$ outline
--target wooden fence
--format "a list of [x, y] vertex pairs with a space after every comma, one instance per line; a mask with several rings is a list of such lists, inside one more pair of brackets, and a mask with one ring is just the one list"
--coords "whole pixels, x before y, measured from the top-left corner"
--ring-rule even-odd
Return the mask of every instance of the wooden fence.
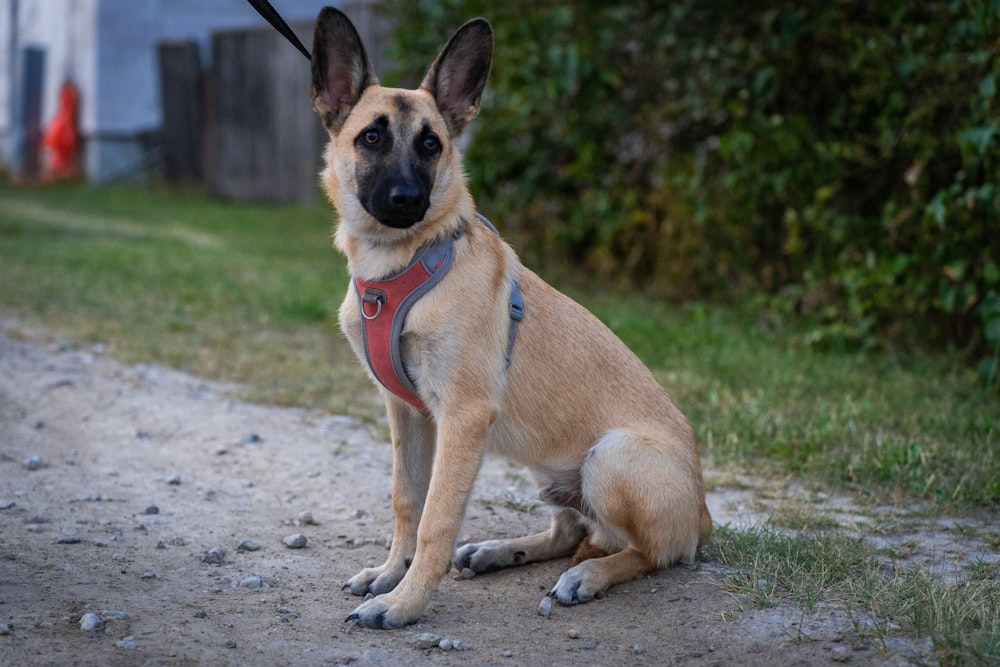
[[[225, 199], [307, 203], [315, 200], [318, 193], [318, 173], [327, 135], [311, 106], [311, 75], [309, 62], [275, 30], [268, 28], [215, 32], [212, 37], [212, 67], [206, 72], [201, 68], [195, 43], [159, 45], [163, 121], [161, 162], [169, 182], [201, 182], [211, 194]], [[389, 22], [370, 2], [340, 5], [356, 24], [377, 69], [385, 64], [382, 55]], [[290, 24], [300, 39], [311, 48], [313, 23]]]

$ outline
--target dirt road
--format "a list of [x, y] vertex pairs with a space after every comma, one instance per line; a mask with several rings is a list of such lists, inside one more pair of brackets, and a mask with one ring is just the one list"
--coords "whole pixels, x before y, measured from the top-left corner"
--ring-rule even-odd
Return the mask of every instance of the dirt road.
[[[417, 626], [394, 632], [362, 630], [343, 621], [360, 600], [341, 589], [342, 583], [364, 566], [382, 562], [391, 536], [390, 449], [359, 422], [300, 410], [245, 404], [227, 397], [228, 388], [155, 365], [123, 366], [92, 350], [72, 350], [51, 341], [24, 340], [11, 320], [0, 320], [0, 665], [735, 665], [895, 664], [907, 661], [858, 641], [847, 614], [831, 609], [803, 618], [798, 610], [781, 607], [745, 612], [721, 584], [726, 574], [718, 564], [704, 563], [698, 571], [676, 567], [610, 590], [604, 600], [572, 608], [555, 606], [547, 619], [536, 608], [566, 563], [533, 565], [468, 580], [448, 575]], [[502, 461], [488, 461], [469, 506], [462, 539], [514, 536], [548, 526], [545, 508], [533, 509], [534, 489], [525, 475]], [[732, 519], [727, 497], [714, 491], [710, 503], [717, 521]], [[308, 538], [305, 548], [289, 549], [282, 540], [296, 533]], [[240, 549], [243, 540], [255, 541], [259, 550]], [[84, 621], [101, 624], [96, 630], [81, 630]]]

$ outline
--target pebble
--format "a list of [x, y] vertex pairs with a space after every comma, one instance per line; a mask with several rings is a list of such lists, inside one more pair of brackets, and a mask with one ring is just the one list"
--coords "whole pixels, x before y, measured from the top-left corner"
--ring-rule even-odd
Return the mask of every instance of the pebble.
[[260, 550], [263, 546], [249, 537], [240, 541], [237, 549], [241, 551], [249, 551], [251, 552]]
[[641, 643], [637, 643], [632, 647], [632, 651], [636, 654], [644, 654], [645, 650], [642, 644]]
[[13, 626], [10, 624], [4, 623], [0, 625], [0, 636], [10, 635], [13, 631]]
[[80, 624], [81, 631], [89, 632], [99, 630], [102, 626], [101, 618], [96, 613], [86, 613], [81, 617]]
[[450, 651], [454, 648], [454, 644], [452, 640], [445, 638], [446, 639], [441, 639], [437, 646], [444, 651]]
[[160, 510], [157, 505], [153, 505], [146, 507], [143, 513], [146, 515], [158, 515]]
[[15, 502], [13, 500], [5, 499], [0, 499], [0, 510], [4, 510], [9, 509], [15, 506]]
[[573, 639], [579, 638], [579, 632], [578, 630], [574, 628], [570, 628], [566, 633], [566, 637]]
[[167, 479], [167, 484], [172, 485], [180, 485], [182, 481], [180, 474], [175, 474]]
[[77, 536], [69, 535], [65, 535], [58, 538], [56, 542], [58, 544], [78, 544], [82, 540]]
[[122, 639], [115, 642], [115, 645], [119, 648], [127, 650], [133, 650], [138, 648], [138, 642], [131, 636], [127, 636]]
[[425, 633], [418, 633], [412, 638], [411, 642], [417, 649], [428, 649], [438, 646], [441, 641], [441, 637], [432, 633], [423, 632]]
[[201, 562], [209, 564], [220, 565], [223, 563], [226, 551], [220, 547], [215, 547], [203, 553], [200, 558]]
[[297, 518], [299, 525], [317, 525], [317, 524], [311, 511], [304, 511], [299, 513]]
[[242, 445], [255, 444], [261, 442], [261, 438], [258, 434], [254, 433], [249, 433], [241, 439], [239, 444]]
[[546, 596], [540, 601], [538, 608], [538, 614], [544, 617], [548, 617], [550, 615], [552, 604], [552, 597]]
[[476, 577], [476, 572], [470, 568], [463, 568], [461, 572], [461, 577], [467, 580]]
[[290, 614], [294, 613], [294, 611], [291, 607], [283, 605], [283, 606], [278, 606], [277, 611], [282, 614]]
[[269, 588], [269, 585], [263, 581], [262, 577], [258, 575], [254, 575], [247, 577], [240, 581], [239, 586], [240, 587], [255, 589], [260, 589]]
[[41, 456], [31, 456], [23, 459], [23, 466], [30, 471], [38, 470], [46, 466], [44, 460]]
[[282, 541], [288, 548], [295, 549], [305, 548], [307, 541], [307, 537], [300, 533], [286, 536]]
[[128, 620], [129, 618], [128, 614], [124, 611], [120, 610], [102, 610], [100, 615], [101, 619], [106, 620]]

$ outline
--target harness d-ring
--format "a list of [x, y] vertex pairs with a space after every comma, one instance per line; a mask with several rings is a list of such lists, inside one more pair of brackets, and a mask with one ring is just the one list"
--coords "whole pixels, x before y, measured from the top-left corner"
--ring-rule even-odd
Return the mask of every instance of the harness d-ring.
[[[372, 288], [366, 288], [365, 293], [362, 298], [361, 314], [364, 319], [370, 321], [377, 319], [381, 313], [383, 305], [387, 302], [387, 293], [383, 290]], [[366, 313], [364, 305], [368, 303], [375, 303], [377, 307], [375, 314], [370, 316]]]

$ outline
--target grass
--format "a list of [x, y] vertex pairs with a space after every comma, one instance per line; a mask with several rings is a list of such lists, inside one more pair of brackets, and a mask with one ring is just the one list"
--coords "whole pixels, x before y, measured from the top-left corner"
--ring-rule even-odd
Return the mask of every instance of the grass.
[[[157, 361], [209, 378], [241, 382], [250, 400], [302, 406], [378, 421], [382, 412], [377, 396], [336, 327], [336, 312], [348, 281], [343, 259], [331, 248], [332, 214], [327, 206], [266, 206], [213, 201], [196, 194], [117, 187], [92, 189], [74, 184], [28, 190], [0, 184], [0, 315], [17, 317], [24, 335], [48, 331], [76, 345], [101, 343], [110, 355], [127, 362]], [[874, 504], [908, 505], [920, 500], [926, 516], [947, 512], [996, 513], [1000, 503], [1000, 398], [979, 388], [975, 375], [947, 351], [892, 356], [878, 352], [820, 351], [805, 344], [807, 327], [773, 330], [743, 308], [701, 303], [677, 305], [573, 282], [557, 282], [609, 324], [659, 377], [696, 426], [705, 463], [729, 476], [792, 478], [806, 485], [849, 492]], [[720, 527], [708, 548], [709, 557], [730, 569], [729, 586], [760, 606], [787, 599], [810, 611], [822, 600], [882, 619], [892, 619], [918, 636], [930, 636], [943, 663], [988, 662], [1000, 655], [997, 569], [984, 562], [960, 585], [920, 570], [887, 571], [865, 540], [843, 534], [823, 513], [789, 509], [764, 528], [741, 530]]]
[[921, 567], [895, 569], [882, 563], [871, 546], [861, 537], [849, 536], [836, 529], [791, 534], [767, 525], [738, 531], [721, 525], [707, 548], [707, 557], [728, 567], [728, 587], [753, 605], [767, 607], [788, 599], [811, 612], [818, 602], [835, 602], [851, 610], [860, 639], [884, 641], [891, 632], [901, 632], [917, 640], [929, 636], [937, 660], [946, 665], [972, 664], [993, 665], [1000, 663], [1000, 582], [995, 564], [973, 563], [967, 579], [959, 583], [950, 583]]
[[[156, 360], [205, 377], [241, 381], [254, 401], [308, 406], [375, 420], [382, 414], [378, 397], [338, 331], [335, 318], [348, 278], [342, 257], [330, 247], [333, 217], [327, 205], [296, 207], [225, 203], [194, 194], [118, 187], [94, 190], [80, 185], [23, 190], [0, 184], [0, 310], [79, 342], [103, 342], [111, 355], [129, 362]], [[788, 475], [861, 494], [876, 504], [922, 499], [939, 509], [1000, 506], [1000, 398], [977, 384], [973, 370], [955, 363], [953, 354], [916, 354], [904, 358], [869, 352], [821, 352], [803, 343], [806, 329], [773, 331], [740, 309], [712, 304], [671, 305], [635, 294], [625, 295], [569, 285], [569, 291], [610, 325], [660, 378], [694, 423], [708, 465], [771, 475]]]

